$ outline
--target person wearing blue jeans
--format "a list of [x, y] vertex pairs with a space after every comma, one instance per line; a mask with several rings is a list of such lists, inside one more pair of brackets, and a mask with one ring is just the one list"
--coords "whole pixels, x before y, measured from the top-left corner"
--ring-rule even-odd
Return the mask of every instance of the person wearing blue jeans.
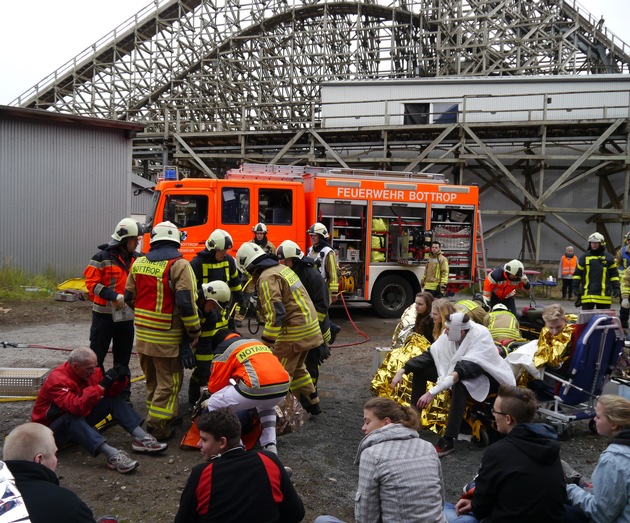
[[126, 402], [122, 393], [128, 386], [127, 367], [123, 365], [115, 366], [104, 374], [98, 364], [96, 355], [91, 349], [77, 348], [70, 353], [67, 361], [52, 370], [39, 391], [32, 413], [32, 421], [49, 426], [53, 432], [58, 447], [74, 442], [79, 444], [94, 457], [100, 453], [106, 455], [108, 468], [123, 473], [130, 472], [139, 466], [138, 462], [130, 458], [124, 451], [115, 449], [107, 444], [106, 440], [93, 426], [110, 415], [126, 431], [132, 435], [132, 448], [135, 452], [150, 453], [160, 453], [167, 449], [167, 444], [159, 442], [140, 427], [143, 418]]

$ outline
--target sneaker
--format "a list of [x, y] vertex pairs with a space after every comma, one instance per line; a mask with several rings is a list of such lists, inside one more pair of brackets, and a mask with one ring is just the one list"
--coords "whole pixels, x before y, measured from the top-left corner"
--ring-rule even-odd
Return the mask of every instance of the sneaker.
[[124, 451], [120, 450], [115, 455], [107, 460], [107, 467], [112, 470], [125, 474], [134, 470], [139, 466], [139, 462], [132, 460]]
[[273, 453], [277, 456], [278, 455], [277, 448], [276, 444], [274, 443], [268, 443], [270, 444], [266, 444], [263, 448], [263, 450]]
[[455, 450], [454, 447], [454, 442], [452, 439], [440, 438], [435, 446], [437, 453], [440, 458], [445, 456], [451, 453]]
[[168, 443], [159, 443], [156, 438], [151, 435], [147, 434], [148, 435], [141, 439], [133, 438], [132, 443], [132, 449], [134, 452], [145, 453], [160, 453], [164, 451], [168, 448]]

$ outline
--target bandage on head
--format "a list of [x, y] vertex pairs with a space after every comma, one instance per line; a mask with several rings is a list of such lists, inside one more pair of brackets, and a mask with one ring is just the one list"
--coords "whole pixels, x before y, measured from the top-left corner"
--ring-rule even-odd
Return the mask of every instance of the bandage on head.
[[456, 312], [451, 314], [448, 320], [445, 321], [445, 325], [450, 329], [457, 330], [470, 330], [470, 319], [468, 315], [464, 313], [460, 312]]

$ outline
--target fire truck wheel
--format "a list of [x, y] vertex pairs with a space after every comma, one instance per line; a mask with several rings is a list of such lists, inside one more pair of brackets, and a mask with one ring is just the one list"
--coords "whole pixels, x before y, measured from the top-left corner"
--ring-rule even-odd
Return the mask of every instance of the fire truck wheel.
[[409, 282], [402, 277], [397, 275], [388, 275], [378, 279], [373, 288], [371, 302], [376, 313], [380, 316], [386, 318], [391, 318], [400, 317], [404, 311], [414, 300], [414, 296], [412, 288]]

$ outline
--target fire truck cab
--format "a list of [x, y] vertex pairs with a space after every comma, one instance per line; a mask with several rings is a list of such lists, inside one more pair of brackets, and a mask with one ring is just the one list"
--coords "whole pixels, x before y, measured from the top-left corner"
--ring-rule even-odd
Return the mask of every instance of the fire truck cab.
[[449, 288], [453, 290], [473, 284], [476, 267], [475, 236], [478, 226], [478, 187], [450, 185], [441, 175], [403, 172], [245, 164], [238, 169], [231, 169], [222, 180], [190, 179], [159, 182], [154, 191], [154, 210], [147, 218], [147, 230], [160, 221], [169, 220], [179, 227], [183, 237], [180, 251], [188, 260], [203, 248], [208, 235], [216, 228], [226, 229], [234, 239], [234, 253], [243, 242], [253, 239], [252, 227], [260, 221], [268, 225], [268, 239], [277, 246], [285, 239], [296, 241], [306, 252], [311, 244], [306, 229], [318, 220], [329, 230], [329, 241], [337, 256], [341, 294], [346, 302], [369, 302], [381, 317], [398, 317], [413, 302], [420, 285], [432, 241], [439, 241], [449, 262]]

